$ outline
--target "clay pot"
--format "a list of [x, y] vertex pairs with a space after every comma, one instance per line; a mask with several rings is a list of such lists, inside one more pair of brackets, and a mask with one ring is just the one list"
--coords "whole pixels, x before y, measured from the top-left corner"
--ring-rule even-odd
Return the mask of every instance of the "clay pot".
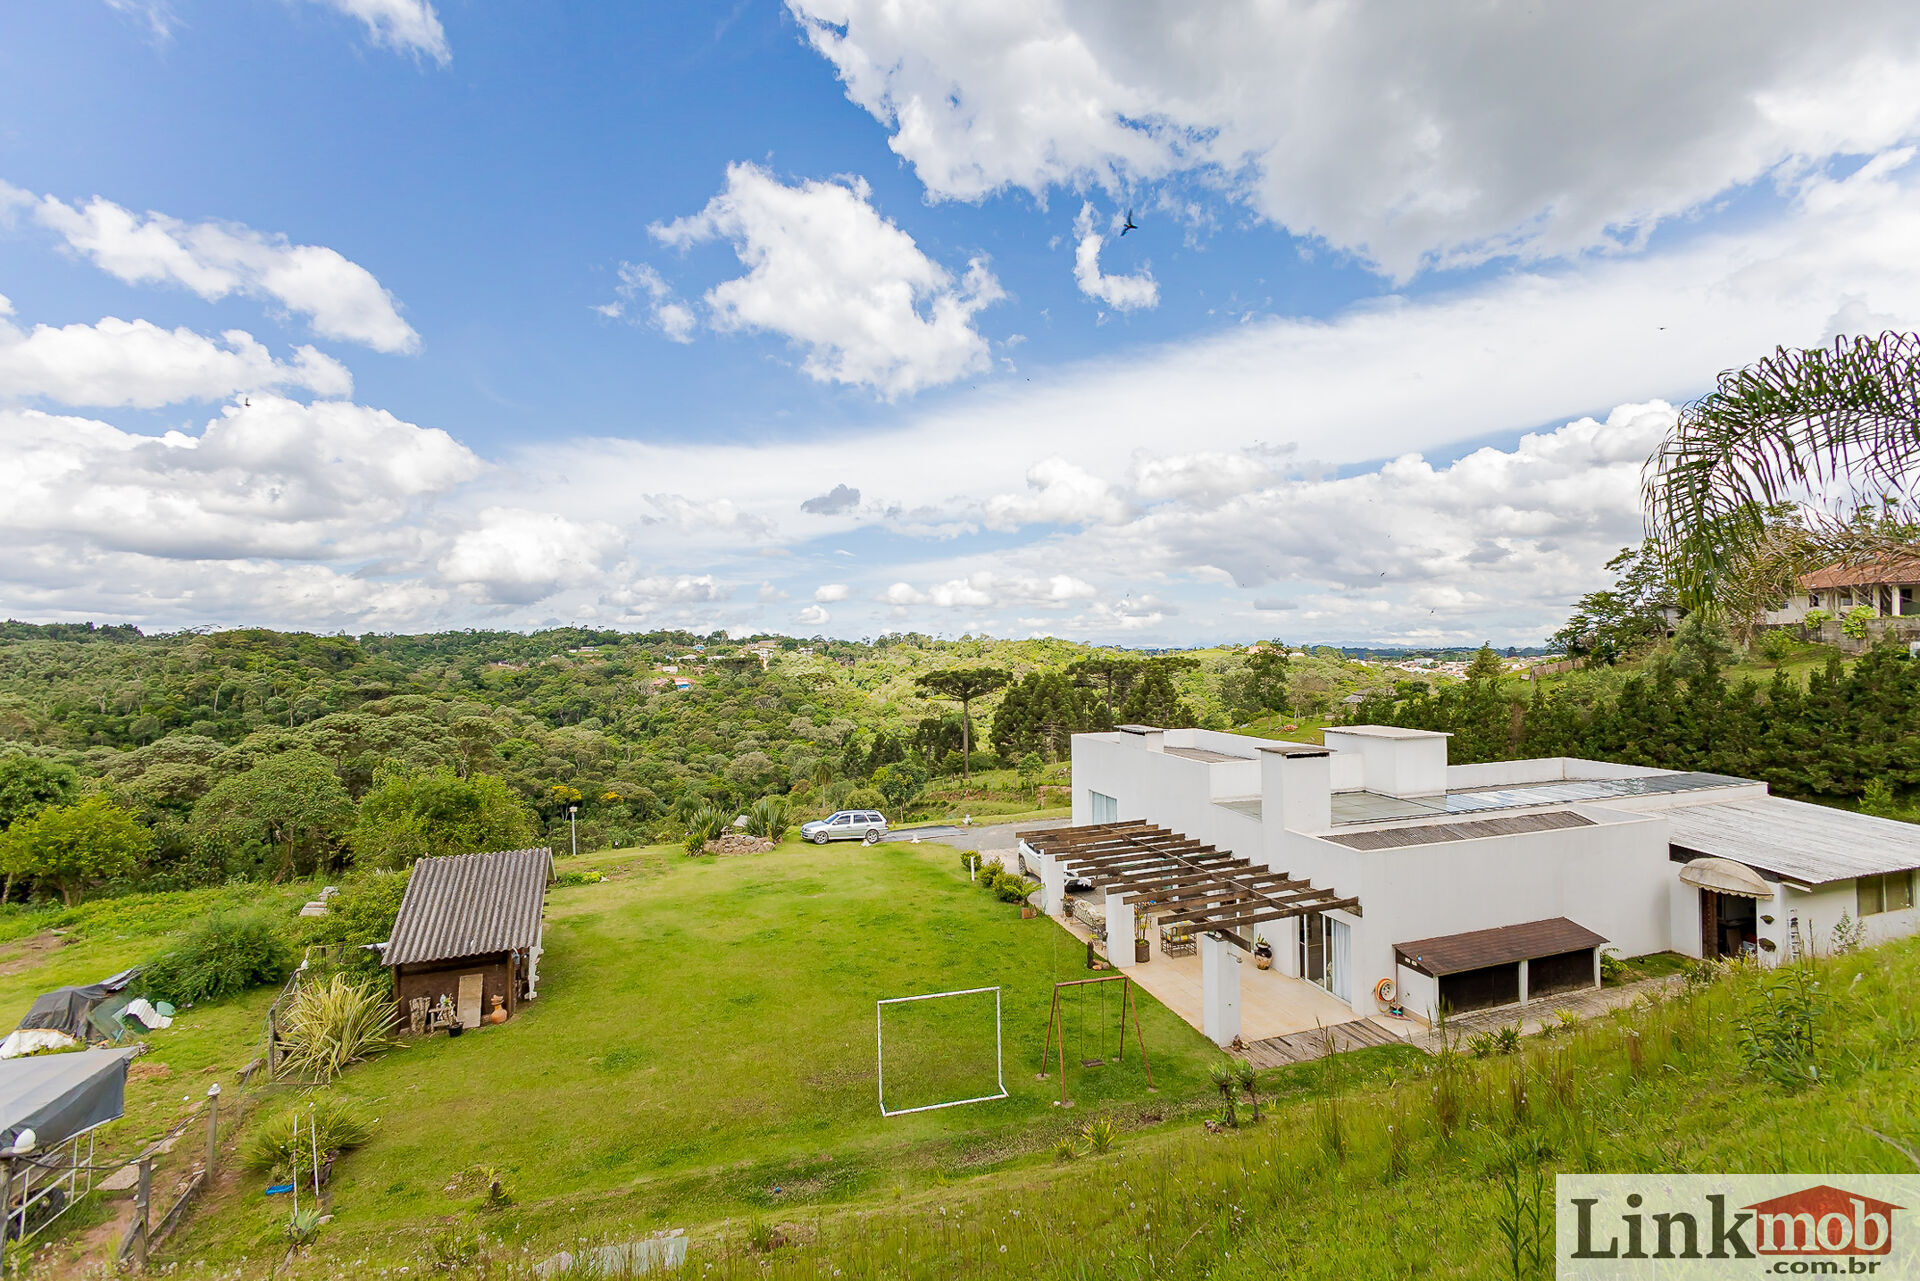
[[499, 1025], [507, 1021], [508, 1015], [503, 1005], [503, 997], [496, 995], [491, 998], [493, 1008], [487, 1016], [487, 1021], [492, 1024]]

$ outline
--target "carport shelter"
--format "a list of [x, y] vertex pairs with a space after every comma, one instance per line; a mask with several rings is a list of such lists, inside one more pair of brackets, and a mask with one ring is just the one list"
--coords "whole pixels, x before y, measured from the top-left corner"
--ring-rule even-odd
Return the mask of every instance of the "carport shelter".
[[392, 934], [382, 957], [393, 972], [396, 1002], [404, 1022], [413, 998], [425, 997], [431, 1007], [444, 996], [454, 1003], [459, 1021], [466, 1027], [477, 1027], [497, 996], [510, 1016], [535, 993], [546, 887], [553, 877], [553, 861], [547, 848], [420, 859], [414, 866]]
[[24, 1129], [34, 1130], [37, 1151], [44, 1152], [122, 1116], [128, 1064], [135, 1051], [131, 1049], [97, 1049], [37, 1056], [0, 1063], [0, 1146], [13, 1147]]
[[1554, 992], [1600, 986], [1598, 949], [1608, 941], [1604, 937], [1564, 917], [1404, 942], [1395, 945], [1398, 964], [1436, 981], [1440, 1006], [1458, 1013], [1524, 1001]]

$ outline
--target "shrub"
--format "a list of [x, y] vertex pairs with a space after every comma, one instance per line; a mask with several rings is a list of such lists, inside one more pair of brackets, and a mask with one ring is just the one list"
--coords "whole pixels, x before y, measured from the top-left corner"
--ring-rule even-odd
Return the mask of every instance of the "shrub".
[[151, 997], [182, 1005], [220, 999], [256, 985], [282, 981], [292, 969], [292, 947], [274, 918], [263, 910], [213, 914], [187, 930], [177, 945], [148, 966], [143, 979], [144, 989]]
[[1764, 657], [1777, 666], [1791, 656], [1794, 646], [1791, 638], [1783, 629], [1769, 629], [1760, 639], [1759, 648]]
[[1022, 903], [1034, 889], [1034, 884], [1016, 875], [1000, 872], [993, 877], [992, 891], [1000, 901], [1012, 904]]
[[276, 1179], [303, 1170], [310, 1172], [316, 1141], [321, 1159], [361, 1147], [371, 1138], [372, 1127], [358, 1107], [348, 1099], [324, 1093], [293, 1104], [267, 1117], [253, 1128], [241, 1148], [241, 1162], [246, 1169]]
[[865, 809], [882, 810], [888, 805], [883, 793], [872, 787], [860, 787], [852, 790], [839, 808], [848, 809]]
[[1630, 981], [1632, 972], [1618, 954], [1617, 949], [1607, 948], [1602, 950], [1600, 960], [1603, 986], [1616, 986]]
[[345, 975], [335, 974], [329, 980], [302, 988], [295, 995], [282, 1021], [283, 1034], [291, 1049], [282, 1061], [282, 1071], [328, 1081], [349, 1066], [392, 1044], [395, 1013], [391, 999], [373, 983], [350, 984]]
[[708, 842], [716, 839], [728, 830], [731, 820], [728, 813], [711, 804], [706, 804], [693, 811], [688, 818], [684, 843], [686, 851], [690, 856], [697, 856], [703, 852]]
[[1737, 1026], [1743, 1063], [1750, 1073], [1768, 1078], [1789, 1091], [1819, 1082], [1817, 1030], [1827, 1002], [1823, 990], [1805, 966], [1793, 966], [1788, 973], [1764, 985]]
[[374, 982], [386, 990], [391, 986], [391, 973], [382, 965], [379, 953], [365, 946], [390, 939], [410, 876], [409, 869], [397, 872], [379, 871], [359, 874], [344, 880], [322, 916], [298, 919], [296, 927], [299, 942], [339, 948], [338, 968], [357, 981]]
[[1104, 1115], [1090, 1121], [1082, 1128], [1081, 1136], [1085, 1141], [1089, 1151], [1096, 1154], [1106, 1152], [1111, 1148], [1119, 1133], [1119, 1127], [1111, 1115]]

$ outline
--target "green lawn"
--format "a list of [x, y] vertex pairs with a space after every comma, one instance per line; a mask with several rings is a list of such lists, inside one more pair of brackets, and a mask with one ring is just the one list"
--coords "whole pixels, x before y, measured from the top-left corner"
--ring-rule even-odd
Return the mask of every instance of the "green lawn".
[[[1080, 1069], [1080, 1036], [1097, 1037], [1101, 1009], [1073, 1010], [1069, 1111], [1052, 1106], [1059, 1083], [1037, 1079], [1053, 980], [1085, 977], [1082, 947], [1050, 920], [1028, 918], [969, 884], [955, 849], [929, 845], [783, 846], [766, 855], [696, 861], [663, 849], [581, 857], [568, 868], [599, 867], [612, 880], [551, 890], [539, 999], [503, 1028], [417, 1042], [349, 1072], [340, 1086], [380, 1119], [375, 1140], [336, 1168], [334, 1213], [315, 1275], [347, 1256], [413, 1258], [422, 1234], [474, 1203], [461, 1175], [484, 1165], [503, 1168], [517, 1206], [489, 1220], [518, 1239], [565, 1245], [588, 1215], [599, 1229], [688, 1226], [924, 1188], [1012, 1163], [1045, 1160], [1059, 1136], [1107, 1108], [1136, 1123], [1213, 1097], [1206, 1070], [1225, 1058], [1186, 1024], [1142, 993], [1141, 1016], [1158, 1092], [1149, 1092], [1131, 1045], [1124, 1065]], [[1008, 1100], [887, 1119], [878, 1113], [874, 1043], [876, 998], [1001, 985]], [[938, 1030], [910, 1017], [889, 1026], [888, 1050], [906, 1091], [970, 1087], [992, 1061], [975, 1038], [992, 1034], [975, 1009], [952, 1047], [923, 1043]], [[286, 1211], [242, 1181], [167, 1246], [167, 1256], [225, 1262], [259, 1254]], [[1117, 1000], [1104, 1008], [1108, 1038], [1117, 1032]]]

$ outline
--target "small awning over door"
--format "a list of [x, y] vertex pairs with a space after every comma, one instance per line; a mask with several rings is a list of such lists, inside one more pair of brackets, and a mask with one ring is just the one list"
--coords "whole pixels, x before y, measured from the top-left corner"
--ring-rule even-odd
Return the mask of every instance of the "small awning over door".
[[1725, 858], [1705, 857], [1692, 860], [1682, 867], [1679, 876], [1683, 883], [1705, 890], [1763, 900], [1773, 899], [1774, 889], [1761, 876], [1746, 865]]

